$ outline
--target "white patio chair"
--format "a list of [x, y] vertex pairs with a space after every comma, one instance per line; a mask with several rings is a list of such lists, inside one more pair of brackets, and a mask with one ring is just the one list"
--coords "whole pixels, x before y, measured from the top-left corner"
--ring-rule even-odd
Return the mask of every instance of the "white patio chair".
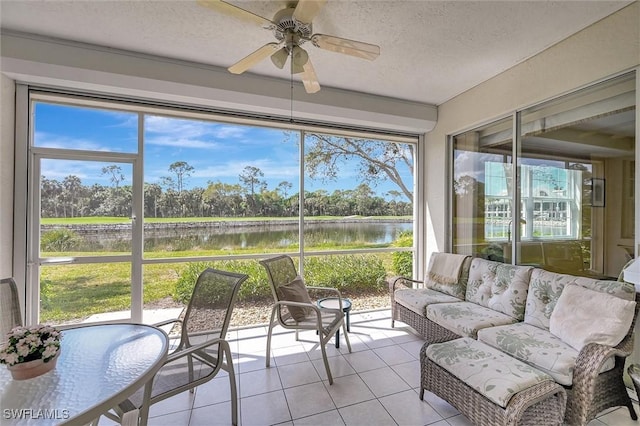
[[[114, 410], [118, 415], [115, 419], [125, 424], [130, 413], [140, 410], [140, 419], [147, 419], [149, 406], [187, 390], [193, 392], [196, 387], [214, 378], [221, 369], [228, 372], [231, 396], [232, 424], [237, 425], [238, 412], [236, 383], [230, 346], [225, 340], [233, 309], [240, 285], [249, 277], [245, 274], [239, 274], [208, 268], [199, 275], [190, 300], [183, 317], [155, 324], [157, 326], [165, 326], [174, 322], [180, 331], [179, 345], [169, 355], [164, 365], [153, 378], [153, 385], [148, 395], [141, 390]], [[114, 419], [113, 415], [106, 416]]]
[[[342, 310], [342, 300], [340, 292], [334, 288], [306, 286], [298, 274], [292, 259], [286, 254], [259, 261], [267, 271], [275, 303], [272, 309], [268, 332], [266, 359], [266, 366], [270, 367], [270, 360], [271, 340], [273, 328], [279, 323], [284, 329], [294, 329], [298, 340], [298, 330], [313, 330], [317, 332], [326, 372], [329, 383], [334, 384], [328, 361], [325, 347], [327, 343], [342, 326], [349, 353], [351, 348]], [[320, 309], [310, 298], [307, 289], [319, 290], [333, 293], [338, 300], [340, 309]]]

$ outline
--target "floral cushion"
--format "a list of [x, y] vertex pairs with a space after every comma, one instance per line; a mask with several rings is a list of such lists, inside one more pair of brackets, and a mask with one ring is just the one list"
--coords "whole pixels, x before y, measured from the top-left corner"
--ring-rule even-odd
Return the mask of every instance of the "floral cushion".
[[461, 336], [476, 338], [478, 330], [489, 327], [514, 323], [517, 320], [510, 316], [494, 310], [469, 302], [451, 303], [433, 304], [427, 306], [427, 318], [441, 326]]
[[467, 285], [466, 300], [506, 314], [520, 321], [524, 318], [525, 305], [532, 267], [526, 266], [514, 266], [478, 258], [472, 260], [469, 276], [469, 281]]
[[[550, 375], [556, 382], [569, 387], [572, 383], [574, 366], [579, 352], [572, 347], [555, 336], [548, 331], [522, 322], [515, 324], [482, 329], [478, 333], [478, 340], [502, 351], [517, 359], [521, 360]], [[609, 358], [605, 363], [601, 372], [611, 370], [614, 366], [614, 358]]]
[[470, 338], [462, 338], [446, 342], [429, 345], [426, 351], [426, 356], [432, 361], [501, 407], [506, 407], [512, 396], [538, 383], [551, 379], [548, 375], [491, 347]]
[[635, 290], [633, 284], [628, 283], [621, 281], [603, 281], [585, 277], [580, 277], [550, 272], [542, 269], [536, 268], [532, 273], [527, 298], [524, 318], [524, 322], [549, 330], [549, 322], [551, 315], [564, 286], [571, 283], [574, 283], [586, 288], [622, 298], [626, 300], [635, 300]]
[[464, 257], [464, 259], [460, 268], [460, 275], [458, 280], [454, 283], [445, 284], [429, 278], [429, 273], [427, 273], [427, 277], [425, 283], [426, 287], [449, 295], [455, 297], [460, 300], [464, 300], [471, 262], [471, 257], [455, 254], [434, 252], [430, 260], [429, 269], [431, 269], [435, 258], [439, 256], [446, 256], [459, 258]]
[[418, 289], [412, 289], [402, 288], [404, 289], [399, 289], [394, 292], [394, 300], [399, 304], [422, 316], [426, 316], [426, 306], [434, 303], [451, 302], [460, 302], [461, 300], [452, 296], [428, 288]]

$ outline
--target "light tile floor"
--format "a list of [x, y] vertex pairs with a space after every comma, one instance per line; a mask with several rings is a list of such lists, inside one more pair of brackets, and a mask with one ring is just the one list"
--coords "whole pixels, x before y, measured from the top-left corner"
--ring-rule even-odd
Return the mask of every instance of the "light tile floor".
[[[329, 386], [315, 333], [301, 333], [299, 342], [295, 340], [293, 333], [279, 328], [272, 339], [272, 359], [270, 368], [265, 368], [266, 326], [233, 331], [229, 334], [234, 360], [239, 399], [239, 422], [242, 426], [257, 425], [401, 425], [464, 426], [472, 423], [446, 402], [427, 391], [424, 402], [419, 400], [419, 352], [423, 342], [412, 329], [400, 322], [391, 329], [390, 310], [351, 314], [351, 331], [349, 335], [353, 352], [349, 353], [343, 338], [339, 350], [330, 343], [327, 348], [334, 384]], [[224, 374], [201, 386], [192, 394], [186, 392], [151, 406], [149, 425], [206, 426], [231, 423], [228, 377]], [[614, 409], [602, 414], [588, 426], [636, 426], [640, 423], [631, 420], [626, 409]]]

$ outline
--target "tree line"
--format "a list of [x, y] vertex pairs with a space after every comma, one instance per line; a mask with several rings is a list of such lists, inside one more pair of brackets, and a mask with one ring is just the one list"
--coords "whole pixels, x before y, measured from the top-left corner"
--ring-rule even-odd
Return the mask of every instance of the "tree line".
[[[412, 183], [404, 181], [403, 176], [414, 176], [414, 148], [412, 144], [355, 138], [317, 133], [306, 133], [309, 148], [305, 154], [305, 168], [310, 178], [324, 182], [335, 180], [343, 167], [354, 167], [362, 182], [355, 188], [335, 191], [318, 190], [304, 193], [304, 214], [312, 216], [324, 215], [335, 216], [360, 215], [368, 216], [399, 215], [412, 215]], [[299, 215], [299, 193], [290, 194], [292, 182], [282, 181], [274, 188], [269, 188], [260, 169], [252, 166], [245, 167], [239, 175], [237, 184], [209, 181], [206, 188], [188, 188], [187, 182], [195, 168], [184, 161], [176, 161], [168, 167], [169, 175], [161, 178], [159, 183], [144, 183], [144, 217], [234, 217], [259, 216], [290, 217]], [[125, 178], [119, 165], [110, 165], [102, 168], [102, 176], [107, 177], [111, 185], [84, 185], [78, 176], [70, 175], [60, 181], [43, 177], [41, 183], [41, 217], [129, 216], [132, 199], [132, 187], [124, 184]], [[382, 181], [391, 182], [398, 189], [387, 192], [387, 198], [379, 197], [370, 187]]]
[[[299, 193], [291, 193], [292, 182], [282, 181], [274, 188], [269, 188], [260, 169], [252, 166], [245, 167], [239, 175], [237, 185], [219, 181], [209, 182], [206, 188], [196, 187], [188, 189], [184, 186], [194, 169], [187, 162], [174, 162], [168, 169], [173, 175], [161, 178], [161, 183], [144, 183], [144, 217], [159, 218], [188, 217], [290, 217], [299, 215]], [[41, 216], [49, 218], [63, 218], [101, 216], [125, 217], [131, 215], [132, 195], [132, 185], [123, 185], [124, 176], [119, 166], [111, 165], [102, 169], [102, 175], [108, 177], [111, 184], [107, 186], [99, 184], [84, 185], [78, 176], [70, 175], [60, 181], [43, 177], [41, 183]], [[412, 203], [402, 200], [403, 194], [399, 191], [389, 191], [387, 199], [377, 195], [367, 183], [361, 183], [354, 189], [336, 190], [331, 193], [323, 189], [304, 193], [304, 214], [311, 216], [343, 216], [352, 215], [375, 216], [391, 215], [396, 216], [412, 214]]]

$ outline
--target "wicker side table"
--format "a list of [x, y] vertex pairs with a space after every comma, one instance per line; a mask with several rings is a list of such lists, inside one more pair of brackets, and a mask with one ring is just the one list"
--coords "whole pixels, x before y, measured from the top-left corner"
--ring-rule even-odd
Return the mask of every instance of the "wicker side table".
[[420, 398], [423, 399], [424, 390], [430, 391], [448, 402], [463, 414], [476, 426], [515, 425], [528, 425], [535, 426], [563, 424], [566, 405], [566, 393], [563, 387], [550, 379], [540, 382], [517, 393], [511, 398], [505, 407], [500, 406], [483, 395], [426, 356], [425, 351], [427, 343], [421, 351], [421, 387]]

